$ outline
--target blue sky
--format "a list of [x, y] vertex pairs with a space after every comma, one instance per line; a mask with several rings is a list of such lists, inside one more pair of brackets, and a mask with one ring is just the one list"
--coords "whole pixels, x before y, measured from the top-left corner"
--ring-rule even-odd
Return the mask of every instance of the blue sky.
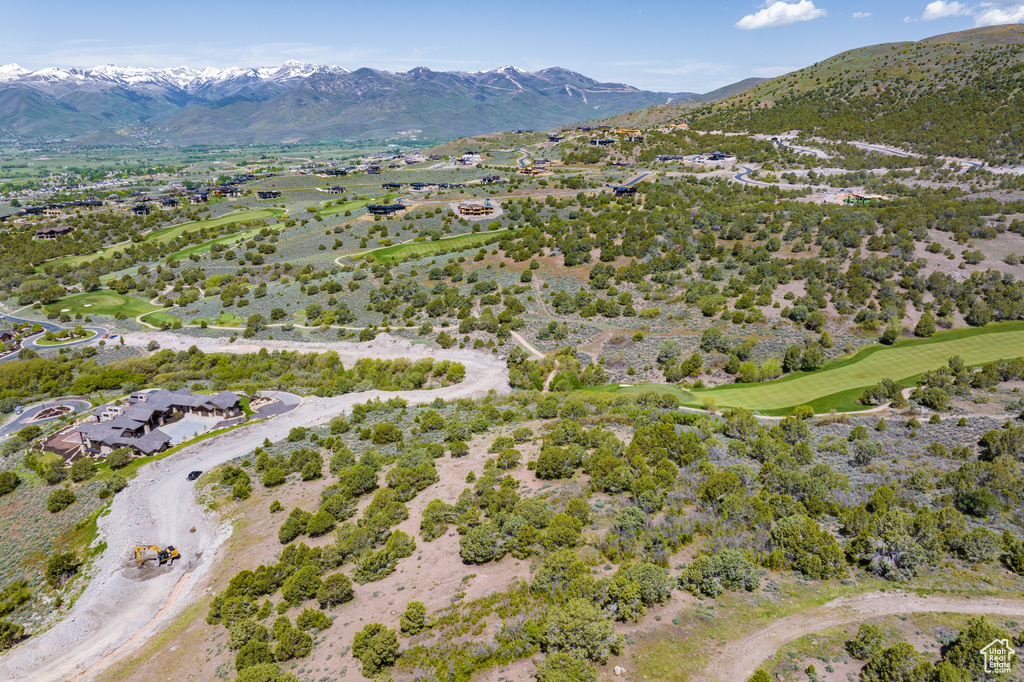
[[108, 63], [138, 67], [275, 65], [289, 59], [357, 68], [363, 66], [398, 71], [422, 65], [435, 70], [479, 70], [511, 64], [528, 70], [561, 65], [599, 80], [624, 82], [650, 90], [704, 92], [749, 76], [774, 76], [816, 62], [847, 49], [883, 42], [913, 40], [981, 25], [1024, 21], [1024, 0], [728, 0], [724, 3], [662, 0], [604, 1], [408, 1], [372, 2], [289, 0], [154, 3], [102, 0], [86, 3], [76, 0], [0, 0], [4, 39], [0, 43], [0, 64], [15, 63], [30, 69], [54, 66], [90, 67]]

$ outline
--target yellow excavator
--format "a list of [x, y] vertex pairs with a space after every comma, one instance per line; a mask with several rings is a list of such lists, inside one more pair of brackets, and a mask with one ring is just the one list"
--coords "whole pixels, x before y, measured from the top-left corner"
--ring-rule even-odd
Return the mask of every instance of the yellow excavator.
[[169, 546], [165, 548], [161, 548], [158, 546], [135, 546], [135, 553], [137, 565], [141, 569], [145, 562], [155, 557], [151, 556], [144, 557], [142, 552], [151, 551], [156, 552], [157, 556], [155, 558], [158, 560], [158, 565], [162, 565], [180, 558], [180, 554], [174, 546]]

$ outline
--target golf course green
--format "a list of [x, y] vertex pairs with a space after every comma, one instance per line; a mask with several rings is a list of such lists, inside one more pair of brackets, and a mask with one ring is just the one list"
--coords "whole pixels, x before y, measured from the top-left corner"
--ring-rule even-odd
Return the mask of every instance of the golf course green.
[[834, 361], [813, 372], [799, 372], [775, 381], [749, 384], [730, 384], [707, 389], [686, 391], [674, 386], [643, 385], [599, 387], [602, 392], [621, 392], [636, 393], [651, 390], [676, 394], [684, 405], [700, 407], [708, 397], [720, 408], [742, 408], [770, 415], [790, 414], [797, 405], [810, 405], [816, 412], [864, 410], [864, 406], [856, 402], [865, 389], [885, 378], [900, 381], [909, 386], [922, 373], [944, 366], [952, 355], [960, 356], [969, 367], [994, 361], [1024, 356], [1024, 322], [1007, 322], [979, 328], [967, 328], [938, 333], [930, 339], [908, 340], [892, 346], [873, 345], [848, 358]]
[[96, 291], [74, 294], [61, 299], [44, 307], [50, 313], [65, 313], [73, 316], [80, 313], [84, 315], [104, 315], [113, 316], [120, 312], [131, 319], [143, 314], [164, 310], [161, 306], [157, 306], [138, 298], [118, 293], [114, 291], [101, 289]]
[[409, 258], [429, 256], [444, 250], [451, 252], [463, 250], [484, 244], [493, 238], [501, 236], [516, 230], [497, 230], [456, 236], [431, 241], [409, 242], [351, 254], [345, 254], [344, 258], [363, 258], [370, 257], [380, 262], [402, 261]]
[[392, 194], [388, 194], [384, 196], [366, 199], [349, 201], [339, 204], [332, 204], [316, 210], [316, 214], [322, 217], [326, 217], [362, 208], [371, 203], [378, 204], [387, 204], [398, 195]]
[[[215, 228], [223, 225], [265, 219], [283, 213], [283, 209], [273, 208], [267, 208], [237, 212], [212, 219], [185, 223], [153, 231], [145, 235], [141, 243], [149, 242], [160, 243], [169, 241], [173, 239], [187, 231], [206, 228]], [[110, 257], [114, 254], [124, 252], [133, 242], [124, 242], [89, 254], [74, 256], [69, 256], [48, 261], [36, 267], [36, 271], [43, 271], [46, 266], [54, 267], [66, 264], [74, 266], [94, 260], [100, 257]]]

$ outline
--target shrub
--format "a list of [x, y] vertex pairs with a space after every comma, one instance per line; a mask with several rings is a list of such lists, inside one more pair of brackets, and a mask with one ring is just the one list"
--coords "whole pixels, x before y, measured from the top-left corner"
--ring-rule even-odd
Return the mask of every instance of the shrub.
[[68, 578], [76, 574], [82, 563], [78, 558], [76, 554], [72, 552], [68, 552], [51, 556], [47, 562], [46, 573], [46, 580], [49, 585], [56, 589]]
[[275, 663], [275, 657], [272, 649], [266, 641], [256, 640], [251, 640], [241, 647], [236, 655], [235, 662], [236, 670], [241, 671], [256, 666]]
[[106, 489], [115, 494], [127, 487], [128, 481], [125, 476], [118, 474], [113, 474], [106, 484]]
[[361, 630], [355, 634], [352, 646], [352, 654], [362, 662], [364, 676], [371, 678], [394, 664], [398, 657], [399, 645], [396, 631], [378, 623], [369, 623]]
[[278, 531], [279, 541], [283, 544], [288, 544], [305, 532], [308, 525], [311, 514], [298, 508], [294, 508]]
[[329, 607], [341, 604], [354, 599], [354, 590], [350, 579], [344, 573], [334, 573], [323, 579], [322, 583], [316, 594], [316, 598], [321, 607]]
[[685, 569], [679, 579], [681, 586], [695, 594], [700, 593], [715, 598], [727, 590], [734, 591], [741, 590], [752, 591], [758, 587], [760, 582], [755, 573], [755, 567], [739, 550], [726, 549], [715, 555], [699, 557]]
[[0, 496], [6, 495], [14, 490], [20, 483], [20, 479], [14, 471], [5, 471], [0, 473]]
[[858, 631], [854, 639], [849, 640], [845, 643], [845, 647], [848, 653], [855, 658], [862, 660], [869, 660], [873, 658], [881, 651], [883, 638], [883, 633], [879, 627], [868, 623], [862, 623], [859, 627]]
[[118, 448], [109, 453], [106, 458], [106, 461], [109, 467], [114, 470], [122, 468], [130, 462], [131, 456], [131, 450], [128, 448]]
[[566, 653], [553, 653], [545, 658], [543, 662], [537, 667], [535, 674], [538, 682], [596, 682], [597, 678], [596, 670], [586, 662]]
[[428, 542], [442, 536], [447, 531], [449, 524], [455, 522], [457, 515], [455, 507], [439, 499], [435, 499], [428, 503], [422, 515], [420, 529], [422, 538]]
[[318, 568], [311, 565], [305, 565], [285, 580], [282, 589], [282, 596], [290, 605], [297, 605], [316, 596], [323, 583], [320, 578]]
[[899, 643], [882, 651], [868, 662], [862, 670], [860, 679], [864, 682], [887, 682], [899, 680], [907, 680], [922, 679], [919, 675], [915, 674], [915, 670], [923, 660], [922, 656], [909, 643]]
[[552, 653], [565, 653], [575, 657], [605, 663], [610, 656], [617, 654], [621, 651], [624, 637], [615, 634], [611, 621], [607, 619], [595, 605], [585, 599], [571, 599], [565, 605], [552, 607], [543, 626], [543, 641], [545, 649]]
[[24, 635], [24, 627], [20, 625], [4, 620], [0, 620], [0, 651], [8, 649], [12, 647], [22, 639]]
[[277, 646], [275, 650], [275, 656], [278, 661], [284, 661], [307, 656], [312, 650], [312, 639], [310, 635], [292, 626], [287, 617], [281, 616], [274, 624], [274, 631], [277, 641]]
[[793, 410], [793, 416], [799, 419], [805, 420], [814, 417], [814, 408], [809, 405], [798, 405]]
[[47, 508], [50, 513], [59, 513], [76, 501], [76, 497], [73, 491], [68, 488], [61, 488], [51, 493], [47, 501]]
[[249, 619], [240, 620], [231, 625], [229, 629], [229, 637], [227, 645], [230, 650], [238, 650], [251, 641], [257, 641], [264, 642], [270, 640], [270, 632], [265, 626]]
[[309, 630], [314, 629], [322, 631], [328, 629], [333, 623], [332, 619], [318, 609], [306, 608], [296, 617], [296, 626], [302, 630]]
[[400, 630], [402, 634], [411, 636], [419, 633], [427, 628], [425, 605], [419, 601], [410, 601], [400, 619]]
[[311, 537], [317, 537], [325, 534], [333, 530], [335, 523], [335, 517], [326, 511], [319, 511], [310, 518], [305, 532]]
[[278, 666], [272, 663], [263, 663], [247, 667], [240, 671], [234, 682], [298, 682], [298, 678], [290, 673], [286, 673], [281, 671]]
[[268, 488], [278, 486], [284, 484], [287, 479], [286, 472], [282, 469], [278, 467], [273, 467], [265, 474], [262, 480], [263, 485]]

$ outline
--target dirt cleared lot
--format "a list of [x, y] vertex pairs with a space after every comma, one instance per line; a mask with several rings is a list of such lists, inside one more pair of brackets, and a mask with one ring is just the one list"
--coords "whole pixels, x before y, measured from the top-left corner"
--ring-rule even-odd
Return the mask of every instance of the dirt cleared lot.
[[[385, 339], [367, 344], [228, 344], [226, 340], [187, 338], [168, 333], [134, 334], [125, 343], [144, 346], [153, 338], [163, 347], [184, 350], [193, 344], [208, 352], [252, 352], [260, 348], [314, 351], [337, 350], [346, 363], [362, 357], [415, 359], [426, 357], [462, 362], [466, 367], [466, 380], [458, 385], [423, 391], [372, 391], [329, 398], [307, 398], [294, 410], [197, 444], [143, 468], [126, 490], [116, 496], [107, 515], [99, 520], [99, 540], [108, 545], [92, 566], [90, 583], [66, 618], [9, 653], [0, 664], [0, 680], [53, 680], [84, 679], [132, 651], [195, 599], [195, 588], [220, 558], [217, 551], [231, 533], [218, 516], [195, 503], [194, 484], [186, 479], [190, 470], [203, 470], [248, 454], [266, 438], [275, 441], [285, 438], [292, 427], [319, 425], [369, 399], [400, 397], [414, 404], [446, 399], [483, 397], [491, 390], [508, 393], [508, 376], [503, 362], [487, 354], [470, 351], [435, 351]], [[176, 545], [183, 558], [172, 567], [139, 571], [127, 557], [135, 545]]]

